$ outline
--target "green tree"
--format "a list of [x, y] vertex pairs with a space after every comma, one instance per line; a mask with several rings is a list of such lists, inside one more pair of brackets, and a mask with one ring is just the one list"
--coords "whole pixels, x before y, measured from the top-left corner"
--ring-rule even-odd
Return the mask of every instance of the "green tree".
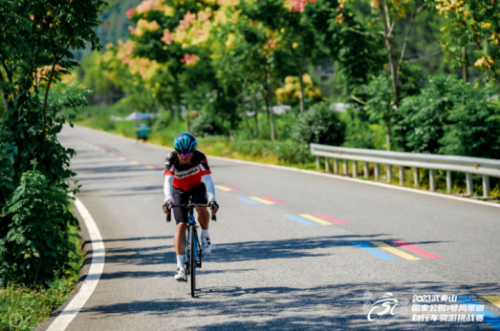
[[[78, 64], [73, 60], [73, 50], [82, 49], [88, 44], [95, 50], [100, 47], [93, 30], [99, 24], [98, 15], [105, 2], [98, 0], [45, 0], [33, 1], [25, 0], [13, 1], [1, 0], [0, 5], [0, 36], [0, 88], [6, 111], [0, 129], [0, 150], [6, 151], [11, 165], [10, 193], [4, 185], [0, 204], [2, 211], [0, 226], [0, 285], [17, 280], [27, 284], [50, 279], [61, 272], [61, 268], [69, 263], [67, 230], [69, 225], [76, 225], [77, 221], [67, 211], [68, 204], [67, 193], [76, 191], [65, 182], [75, 174], [69, 170], [69, 160], [75, 151], [62, 147], [56, 137], [66, 120], [58, 114], [63, 106], [72, 108], [84, 105], [86, 101], [85, 97], [75, 92], [61, 93], [62, 85], [53, 90], [53, 83]], [[76, 88], [70, 85], [69, 90]]]

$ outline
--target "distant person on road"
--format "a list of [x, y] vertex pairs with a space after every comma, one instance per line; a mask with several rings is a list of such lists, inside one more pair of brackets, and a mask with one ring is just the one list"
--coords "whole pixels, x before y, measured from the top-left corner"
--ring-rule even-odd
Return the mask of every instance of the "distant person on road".
[[[175, 277], [177, 281], [185, 281], [184, 257], [186, 242], [186, 230], [188, 219], [188, 209], [180, 207], [180, 205], [189, 204], [190, 197], [194, 204], [199, 205], [208, 204], [211, 212], [215, 215], [219, 207], [215, 199], [215, 188], [211, 176], [211, 172], [204, 154], [196, 150], [197, 144], [196, 138], [192, 134], [185, 132], [178, 135], [174, 141], [174, 146], [175, 150], [167, 155], [165, 164], [164, 177], [164, 188], [165, 198], [163, 208], [165, 213], [170, 213], [172, 207], [177, 224], [174, 242], [177, 258], [177, 271]], [[202, 247], [202, 251], [205, 255], [211, 252], [211, 242], [208, 230], [210, 221], [208, 212], [206, 207], [195, 207], [198, 216], [197, 220], [202, 229], [201, 237]]]

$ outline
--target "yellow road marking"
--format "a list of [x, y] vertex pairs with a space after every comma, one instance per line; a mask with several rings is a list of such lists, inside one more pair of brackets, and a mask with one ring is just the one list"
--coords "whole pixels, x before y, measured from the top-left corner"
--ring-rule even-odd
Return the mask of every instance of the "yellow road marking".
[[377, 241], [373, 241], [372, 243], [392, 253], [393, 254], [405, 259], [410, 260], [420, 260], [420, 258], [413, 256], [402, 251], [386, 243]]
[[145, 165], [146, 168], [150, 169], [154, 169], [154, 167], [150, 165]]
[[221, 190], [224, 191], [230, 191], [232, 190], [228, 188], [223, 186], [217, 185], [215, 185], [216, 188]]
[[300, 216], [307, 219], [323, 225], [332, 225], [332, 223], [319, 218], [312, 215], [306, 214], [301, 214], [298, 216]]
[[111, 157], [114, 157], [116, 155], [112, 153], [107, 154]]
[[139, 163], [136, 161], [130, 161], [130, 163], [134, 165], [138, 165]]
[[270, 205], [274, 204], [274, 203], [267, 200], [262, 199], [258, 197], [252, 196], [254, 197], [248, 197], [251, 199], [258, 202]]
[[500, 308], [500, 296], [481, 296], [481, 297], [490, 302], [497, 307]]
[[126, 158], [124, 157], [119, 157], [119, 160], [126, 161]]

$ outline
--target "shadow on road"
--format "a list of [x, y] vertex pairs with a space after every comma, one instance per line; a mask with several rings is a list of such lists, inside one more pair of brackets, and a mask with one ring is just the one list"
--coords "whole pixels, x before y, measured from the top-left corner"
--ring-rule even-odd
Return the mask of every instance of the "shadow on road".
[[[363, 295], [367, 290], [377, 296], [387, 292], [392, 292], [395, 298], [411, 300], [413, 294], [438, 294], [471, 295], [473, 289], [466, 290], [458, 284], [435, 282], [411, 283], [387, 283], [355, 283], [307, 288], [289, 287], [260, 287], [248, 288], [233, 286], [220, 286], [200, 289], [196, 299], [185, 298], [149, 301], [138, 301], [85, 308], [81, 312], [102, 314], [107, 316], [136, 314], [165, 315], [170, 320], [191, 317], [195, 326], [182, 328], [196, 330], [359, 330], [491, 330], [490, 326], [484, 323], [428, 322], [411, 322], [412, 310], [410, 301], [407, 314], [387, 325], [379, 324], [373, 321], [368, 321], [363, 311]], [[479, 284], [482, 292], [497, 293], [500, 289], [500, 284]]]

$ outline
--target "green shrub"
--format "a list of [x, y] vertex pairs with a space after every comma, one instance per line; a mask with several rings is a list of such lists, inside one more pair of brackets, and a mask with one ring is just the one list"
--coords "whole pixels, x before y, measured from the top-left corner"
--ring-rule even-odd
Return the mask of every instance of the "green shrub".
[[466, 83], [454, 76], [443, 76], [430, 78], [428, 87], [423, 89], [421, 94], [404, 99], [402, 104], [397, 111], [399, 121], [395, 128], [398, 133], [400, 144], [407, 151], [423, 153], [435, 153], [493, 158], [500, 158], [500, 137], [498, 133], [500, 126], [500, 102], [487, 100], [491, 93], [488, 87], [481, 87]]
[[330, 145], [340, 145], [343, 143], [345, 134], [345, 126], [343, 122], [341, 122], [337, 114], [329, 109], [327, 103], [320, 103], [315, 105], [299, 116], [292, 132], [292, 139], [299, 142], [308, 144], [310, 143], [314, 143]]
[[250, 140], [248, 141], [236, 141], [231, 147], [231, 151], [254, 157], [268, 157], [273, 155], [279, 159], [279, 161], [285, 164], [303, 164], [314, 160], [310, 153], [310, 147], [306, 144], [289, 140], [285, 141], [274, 141], [276, 142], [268, 141]]
[[197, 137], [201, 137], [215, 135], [223, 135], [227, 133], [224, 127], [218, 123], [214, 117], [204, 114], [202, 114], [195, 119], [192, 124], [190, 128], [191, 133]]

